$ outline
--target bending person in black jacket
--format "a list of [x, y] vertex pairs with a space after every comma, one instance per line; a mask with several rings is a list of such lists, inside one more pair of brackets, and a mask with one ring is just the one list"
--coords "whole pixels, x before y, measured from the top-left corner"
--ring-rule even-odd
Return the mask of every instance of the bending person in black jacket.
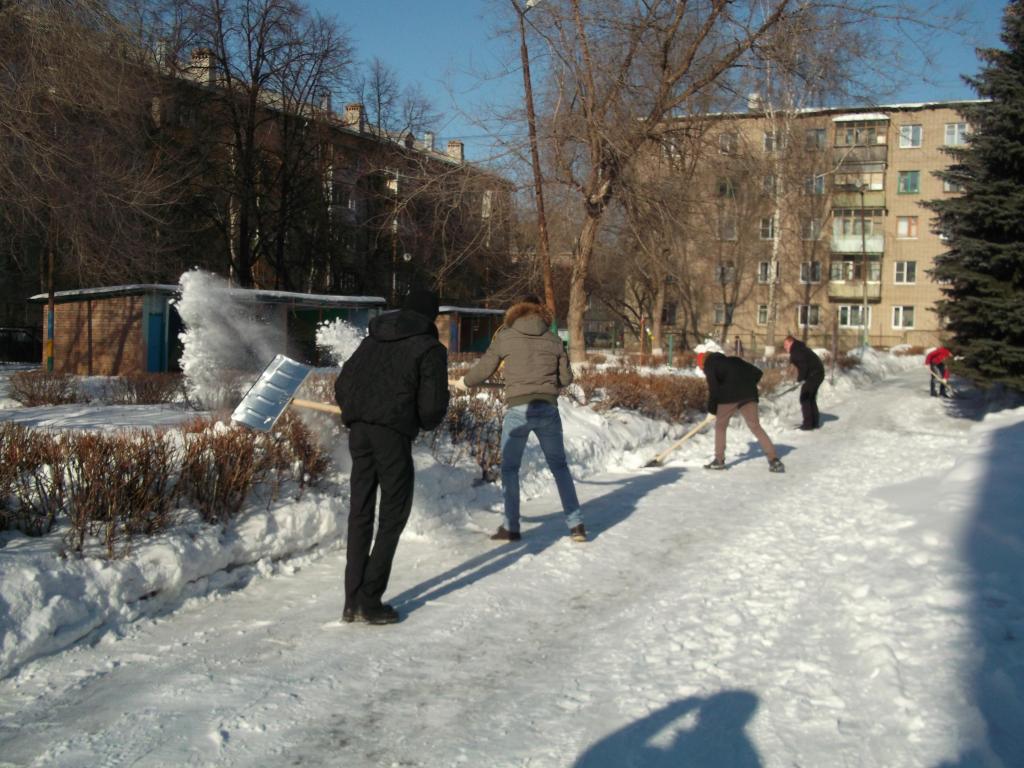
[[779, 460], [774, 445], [759, 423], [758, 414], [758, 395], [757, 384], [764, 373], [755, 366], [737, 357], [727, 357], [720, 352], [699, 353], [697, 359], [698, 365], [704, 371], [709, 392], [708, 412], [715, 415], [715, 458], [704, 468], [718, 470], [726, 468], [724, 457], [728, 422], [734, 413], [739, 412], [758, 441], [769, 463], [769, 469], [773, 472], [785, 472], [784, 464]]
[[820, 415], [816, 401], [817, 392], [823, 382], [825, 373], [823, 364], [818, 356], [803, 342], [790, 335], [786, 337], [783, 343], [784, 348], [789, 354], [791, 364], [797, 368], [798, 382], [803, 382], [799, 397], [802, 413], [802, 423], [799, 429], [804, 430], [812, 430], [820, 427]]
[[[342, 420], [349, 429], [349, 446], [352, 459], [343, 622], [364, 621], [374, 625], [398, 622], [400, 616], [390, 605], [382, 604], [399, 538], [408, 520], [413, 500], [414, 478], [411, 444], [420, 429], [431, 430], [440, 424], [448, 408], [447, 351], [439, 341], [434, 321], [438, 310], [437, 295], [417, 289], [406, 297], [402, 310], [381, 315], [370, 322], [368, 335], [345, 363], [335, 385], [336, 399], [342, 411]], [[378, 485], [381, 497], [376, 539], [373, 534]]]

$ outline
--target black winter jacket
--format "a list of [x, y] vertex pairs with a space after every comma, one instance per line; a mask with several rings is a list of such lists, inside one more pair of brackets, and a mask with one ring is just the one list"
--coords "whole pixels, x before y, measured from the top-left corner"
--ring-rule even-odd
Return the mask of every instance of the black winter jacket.
[[370, 322], [368, 335], [345, 363], [335, 385], [336, 400], [342, 411], [342, 420], [346, 425], [361, 422], [389, 427], [414, 439], [420, 429], [431, 430], [439, 425], [446, 413], [449, 400], [447, 377], [447, 350], [438, 340], [438, 333], [432, 320], [416, 312], [403, 310], [381, 315]]
[[820, 359], [803, 341], [793, 340], [789, 349], [790, 362], [796, 367], [798, 374], [798, 381], [802, 382], [809, 379], [824, 378], [824, 367]]
[[757, 385], [763, 374], [759, 368], [738, 357], [728, 357], [720, 353], [709, 353], [704, 360], [704, 371], [709, 391], [708, 412], [715, 415], [719, 404], [741, 403], [758, 400]]

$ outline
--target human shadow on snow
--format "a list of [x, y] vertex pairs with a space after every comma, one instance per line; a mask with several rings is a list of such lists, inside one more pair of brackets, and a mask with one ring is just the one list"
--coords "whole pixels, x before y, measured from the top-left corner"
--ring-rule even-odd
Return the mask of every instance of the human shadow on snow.
[[[523, 522], [540, 522], [536, 526], [524, 530], [522, 540], [510, 544], [495, 542], [492, 548], [391, 598], [389, 602], [404, 613], [409, 613], [429, 602], [461, 589], [508, 567], [526, 555], [537, 555], [554, 545], [568, 540], [563, 512], [554, 513], [537, 517], [524, 515]], [[638, 502], [659, 487], [677, 482], [683, 474], [683, 469], [673, 467], [625, 478], [620, 482], [609, 483], [618, 487], [609, 493], [583, 502], [583, 510], [588, 534], [593, 542], [606, 531], [624, 520], [636, 509]], [[593, 483], [580, 482], [579, 486]]]
[[971, 689], [968, 693], [984, 724], [986, 743], [969, 747], [954, 761], [943, 762], [936, 768], [966, 768], [976, 766], [1024, 766], [1024, 589], [1024, 528], [1021, 523], [1024, 506], [1024, 485], [1020, 478], [1020, 458], [1024, 453], [1024, 424], [1018, 423], [997, 430], [992, 434], [985, 476], [980, 484], [981, 492], [961, 545], [963, 559], [970, 570], [968, 577], [972, 592], [969, 613], [974, 647], [978, 655], [974, 669], [970, 671]]
[[[761, 759], [744, 729], [758, 707], [758, 697], [745, 689], [718, 692], [708, 697], [691, 697], [676, 701], [598, 741], [579, 757], [573, 768], [724, 768], [761, 768]], [[670, 727], [674, 731], [670, 740], [661, 735]]]

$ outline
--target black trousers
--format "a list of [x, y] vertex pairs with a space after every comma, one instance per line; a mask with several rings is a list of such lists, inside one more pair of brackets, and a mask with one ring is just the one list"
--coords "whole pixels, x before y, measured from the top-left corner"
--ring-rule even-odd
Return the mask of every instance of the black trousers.
[[932, 375], [930, 379], [930, 395], [935, 396], [937, 387], [939, 390], [939, 396], [946, 397], [945, 374], [945, 366], [943, 361], [938, 363], [931, 364], [930, 368]]
[[[400, 536], [409, 518], [413, 499], [414, 477], [410, 438], [388, 427], [355, 422], [350, 428], [349, 445], [352, 459], [350, 512], [348, 524], [347, 557], [345, 576], [346, 608], [372, 608], [380, 606], [389, 580], [393, 560]], [[380, 491], [380, 507], [375, 540], [373, 535], [378, 487]]]
[[802, 413], [802, 429], [814, 429], [820, 427], [820, 414], [816, 401], [817, 392], [824, 380], [824, 372], [820, 374], [814, 373], [806, 379], [801, 388], [799, 397]]

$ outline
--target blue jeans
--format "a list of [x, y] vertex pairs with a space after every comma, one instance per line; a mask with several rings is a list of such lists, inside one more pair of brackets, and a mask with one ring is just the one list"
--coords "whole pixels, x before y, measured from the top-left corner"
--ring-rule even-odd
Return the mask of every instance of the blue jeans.
[[520, 496], [519, 473], [523, 453], [530, 433], [536, 434], [549, 468], [554, 476], [568, 527], [572, 528], [582, 524], [583, 520], [572, 477], [569, 471], [564, 450], [562, 426], [557, 406], [544, 401], [533, 401], [528, 404], [513, 406], [507, 409], [502, 426], [502, 456], [501, 467], [505, 506], [504, 523], [506, 530], [516, 532], [520, 531]]

